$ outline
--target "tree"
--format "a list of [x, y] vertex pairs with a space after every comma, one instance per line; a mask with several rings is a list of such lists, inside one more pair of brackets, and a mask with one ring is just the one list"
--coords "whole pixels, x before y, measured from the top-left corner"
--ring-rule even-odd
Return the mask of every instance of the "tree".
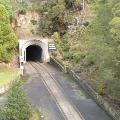
[[87, 45], [87, 49], [86, 54], [83, 60], [85, 65], [84, 68], [87, 66], [87, 71], [89, 71], [89, 76], [90, 74], [91, 78], [96, 80], [97, 84], [97, 91], [101, 94], [105, 94], [105, 90], [108, 89], [112, 92], [110, 93], [109, 97], [113, 100], [119, 102], [120, 102], [120, 97], [118, 94], [118, 90], [119, 92], [120, 88], [118, 85], [120, 81], [120, 74], [119, 76], [120, 68], [120, 62], [119, 64], [120, 58], [120, 45], [119, 47], [120, 39], [120, 29], [119, 31], [120, 23], [120, 2], [117, 0], [118, 1], [110, 0], [102, 0], [98, 1], [96, 0], [95, 3], [97, 7], [96, 12], [96, 16], [94, 20], [93, 18], [93, 23], [90, 25], [89, 26], [87, 31], [84, 37], [84, 41], [86, 41]]
[[[68, 41], [62, 46], [64, 46], [63, 53], [64, 57], [72, 63], [78, 62], [83, 71], [85, 71], [89, 78], [94, 79], [97, 92], [102, 95], [103, 95], [109, 91], [110, 91], [108, 97], [117, 102], [120, 103], [120, 97], [118, 91], [120, 91], [120, 88], [118, 84], [120, 83], [120, 32], [120, 1], [118, 0], [94, 0], [89, 3], [93, 5], [95, 16], [90, 20], [92, 21], [89, 26], [83, 28], [82, 26], [78, 27], [74, 33], [71, 33], [67, 32], [62, 38], [62, 43], [64, 43], [64, 41]], [[73, 5], [75, 1], [73, 0], [69, 1], [65, 0], [71, 4], [69, 5]], [[66, 47], [68, 43], [69, 47]], [[68, 48], [67, 50], [65, 49]]]
[[40, 11], [42, 14], [41, 18], [40, 16], [39, 29], [40, 33], [44, 36], [46, 35], [51, 36], [54, 32], [58, 32], [61, 36], [65, 34], [68, 29], [68, 25], [70, 25], [73, 21], [73, 17], [69, 12], [68, 10], [67, 12], [65, 5], [65, 1], [63, 0], [51, 0], [46, 3], [42, 5], [41, 5], [40, 9], [41, 7]]
[[15, 34], [12, 29], [11, 24], [10, 26], [9, 14], [3, 5], [0, 4], [0, 61], [9, 62], [12, 58], [16, 48], [16, 38]]
[[9, 14], [10, 17], [13, 18], [14, 18], [17, 12], [25, 13], [28, 7], [28, 0], [0, 0], [0, 4], [4, 5]]

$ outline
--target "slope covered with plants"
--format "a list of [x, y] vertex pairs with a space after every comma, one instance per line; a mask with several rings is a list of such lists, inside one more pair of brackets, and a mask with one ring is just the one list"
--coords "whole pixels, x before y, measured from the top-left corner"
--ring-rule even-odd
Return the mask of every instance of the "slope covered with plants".
[[[83, 17], [84, 12], [82, 9], [82, 5], [83, 5], [82, 1], [76, 0], [69, 0], [71, 1], [65, 0], [50, 0], [40, 6], [40, 11], [41, 15], [40, 22], [40, 28], [39, 26], [40, 33], [44, 36], [52, 36], [61, 55], [63, 61], [67, 61], [71, 65], [75, 67], [73, 67], [80, 75], [84, 74], [89, 81], [88, 81], [91, 85], [99, 94], [104, 96], [113, 103], [120, 107], [120, 44], [120, 0], [101, 0], [85, 1], [86, 5], [89, 6], [92, 13], [92, 17], [88, 15], [88, 17]], [[79, 18], [79, 19], [84, 20], [75, 27], [76, 22], [75, 20], [77, 11], [79, 11], [83, 12]], [[90, 23], [84, 24], [89, 18]], [[72, 26], [76, 29], [70, 30]], [[60, 57], [55, 54], [55, 56]]]
[[27, 9], [28, 5], [28, 1], [26, 0], [27, 1], [21, 0], [0, 0], [0, 62], [10, 62], [12, 59], [15, 53], [17, 45], [17, 39], [15, 34], [12, 28], [11, 23], [13, 19], [15, 19], [16, 14], [21, 13], [25, 13]]

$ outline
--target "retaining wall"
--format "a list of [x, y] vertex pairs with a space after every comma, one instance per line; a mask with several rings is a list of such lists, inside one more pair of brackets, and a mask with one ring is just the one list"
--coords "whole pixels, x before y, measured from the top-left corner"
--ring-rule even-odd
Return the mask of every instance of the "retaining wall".
[[72, 70], [66, 67], [66, 65], [65, 65], [55, 58], [51, 57], [51, 63], [59, 67], [62, 71], [67, 72], [73, 77], [78, 84], [82, 87], [84, 91], [86, 91], [93, 100], [105, 111], [115, 120], [120, 120], [120, 113], [117, 112], [112, 106], [112, 105], [105, 100], [104, 99], [104, 98], [94, 91], [90, 85], [84, 80], [81, 80], [79, 76]]

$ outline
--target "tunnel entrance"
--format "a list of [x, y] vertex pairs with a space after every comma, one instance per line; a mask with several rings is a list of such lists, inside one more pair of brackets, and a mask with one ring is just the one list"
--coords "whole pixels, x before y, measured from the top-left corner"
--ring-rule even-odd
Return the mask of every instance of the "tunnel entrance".
[[26, 50], [26, 61], [38, 61], [42, 62], [42, 48], [40, 46], [36, 45], [31, 45], [27, 47]]

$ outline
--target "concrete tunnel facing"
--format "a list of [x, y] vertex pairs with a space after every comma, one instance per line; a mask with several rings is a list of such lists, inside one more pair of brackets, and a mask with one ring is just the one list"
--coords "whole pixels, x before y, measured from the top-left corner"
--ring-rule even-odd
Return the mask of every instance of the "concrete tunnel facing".
[[46, 63], [44, 62], [49, 62], [50, 60], [50, 58], [48, 48], [48, 40], [46, 39], [40, 39], [38, 40], [35, 39], [31, 40], [19, 40], [19, 54], [20, 52], [19, 56], [19, 60], [20, 64], [22, 63], [24, 64], [29, 61], [35, 61], [42, 62]]

